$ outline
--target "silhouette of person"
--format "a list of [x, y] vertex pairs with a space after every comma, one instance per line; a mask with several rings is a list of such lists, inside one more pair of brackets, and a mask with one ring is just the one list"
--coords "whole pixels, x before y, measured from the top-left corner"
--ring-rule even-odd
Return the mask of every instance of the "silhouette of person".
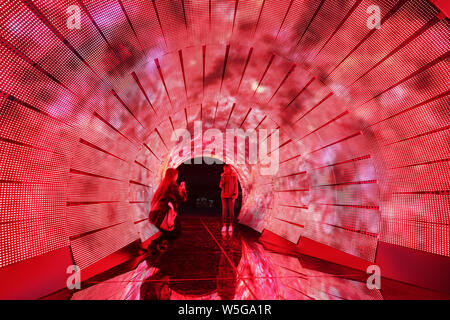
[[[235, 256], [233, 252], [232, 242], [230, 238], [225, 241], [221, 243], [224, 250], [221, 254], [219, 264], [217, 278], [217, 292], [219, 297], [223, 300], [233, 300], [235, 295], [237, 278], [236, 272], [234, 267], [236, 267]], [[233, 263], [233, 266], [230, 264]]]
[[230, 236], [233, 232], [234, 212], [234, 204], [236, 199], [238, 195], [238, 179], [236, 174], [232, 168], [230, 164], [224, 164], [224, 171], [221, 176], [220, 186], [221, 190], [222, 210], [222, 235], [226, 235], [227, 231]]
[[140, 288], [140, 300], [169, 300], [171, 295], [171, 290], [169, 287], [169, 280], [170, 280], [169, 276], [160, 270], [159, 271], [144, 281]]
[[179, 186], [176, 181], [178, 177], [178, 171], [172, 167], [166, 170], [164, 178], [155, 192], [151, 202], [151, 207], [149, 217], [150, 222], [160, 229], [162, 234], [155, 242], [155, 244], [159, 250], [163, 250], [167, 249], [167, 240], [176, 237], [176, 235], [180, 233], [179, 226], [175, 220], [171, 230], [164, 229], [161, 226], [171, 210], [178, 212], [179, 205], [187, 200], [187, 192], [183, 181]]

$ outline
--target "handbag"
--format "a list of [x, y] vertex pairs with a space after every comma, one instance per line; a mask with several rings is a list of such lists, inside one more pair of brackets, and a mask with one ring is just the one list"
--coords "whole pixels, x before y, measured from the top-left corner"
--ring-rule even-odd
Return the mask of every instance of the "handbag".
[[171, 202], [168, 202], [168, 206], [169, 208], [168, 212], [164, 218], [159, 228], [165, 231], [173, 231], [173, 230], [175, 226], [175, 220], [177, 216], [177, 213], [174, 208]]

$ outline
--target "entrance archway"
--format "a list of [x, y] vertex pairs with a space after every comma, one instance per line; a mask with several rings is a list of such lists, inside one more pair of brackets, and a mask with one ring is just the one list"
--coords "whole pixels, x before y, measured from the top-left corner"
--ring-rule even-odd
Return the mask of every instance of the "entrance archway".
[[[220, 217], [221, 213], [220, 182], [220, 176], [223, 171], [223, 162], [217, 159], [213, 162], [211, 158], [205, 161], [206, 157], [201, 157], [192, 159], [183, 163], [177, 168], [179, 172], [178, 182], [185, 181], [188, 194], [188, 199], [181, 209], [183, 214], [191, 214], [214, 215]], [[240, 212], [242, 205], [242, 191], [241, 184], [239, 181], [239, 194], [235, 204], [235, 217], [237, 218]]]

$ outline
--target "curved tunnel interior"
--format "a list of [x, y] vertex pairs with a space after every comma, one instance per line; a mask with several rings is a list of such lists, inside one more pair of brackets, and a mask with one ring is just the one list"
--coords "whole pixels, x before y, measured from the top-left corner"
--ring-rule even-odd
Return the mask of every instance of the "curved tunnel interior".
[[[177, 167], [190, 158], [211, 156], [235, 166], [242, 188], [242, 206], [238, 222], [264, 234], [270, 234], [297, 246], [315, 243], [365, 262], [381, 263], [378, 256], [388, 249], [435, 257], [447, 265], [450, 254], [449, 82], [449, 19], [433, 4], [425, 0], [229, 0], [82, 0], [68, 10], [73, 1], [14, 0], [0, 3], [0, 273], [18, 264], [66, 249], [73, 263], [85, 270], [138, 239], [144, 243], [159, 231], [147, 221], [151, 198], [167, 167]], [[242, 163], [234, 156], [237, 149], [252, 154], [245, 136], [221, 151], [213, 148], [208, 134], [225, 135], [228, 129], [258, 132], [259, 142], [267, 146], [271, 163]], [[379, 28], [370, 25], [368, 6], [379, 6], [381, 18]], [[68, 25], [78, 21], [79, 28]]]

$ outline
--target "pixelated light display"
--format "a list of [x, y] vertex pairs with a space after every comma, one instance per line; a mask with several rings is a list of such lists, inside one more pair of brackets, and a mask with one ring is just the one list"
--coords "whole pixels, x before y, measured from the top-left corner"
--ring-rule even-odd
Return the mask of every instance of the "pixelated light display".
[[[211, 277], [202, 278], [202, 280], [192, 278], [184, 281], [192, 283], [186, 285], [187, 292], [183, 292], [173, 284], [177, 280], [170, 277], [165, 269], [153, 266], [146, 261], [140, 262], [135, 269], [106, 281], [98, 283], [94, 282], [92, 286], [76, 293], [72, 296], [71, 300], [226, 300], [230, 299], [239, 300], [363, 300], [382, 300], [383, 298], [379, 290], [369, 290], [365, 283], [349, 279], [351, 275], [336, 275], [309, 268], [311, 263], [302, 265], [298, 258], [265, 251], [261, 245], [239, 239], [238, 241], [242, 256], [236, 266], [236, 273], [230, 272], [225, 273], [217, 266], [216, 274], [210, 292], [194, 294], [196, 287], [205, 287], [205, 285], [199, 285], [194, 282], [210, 281]], [[230, 292], [227, 297], [222, 294], [226, 291]], [[233, 269], [229, 264], [228, 269]]]
[[[308, 1], [286, 0], [129, 0], [79, 1], [13, 0], [0, 2], [0, 268], [5, 266], [70, 245], [75, 262], [85, 268], [140, 237], [143, 241], [156, 231], [146, 221], [153, 191], [166, 167], [176, 166], [189, 159], [174, 152], [176, 143], [170, 139], [175, 129], [186, 128], [193, 133], [194, 121], [201, 121], [204, 128], [280, 129], [280, 163], [277, 175], [261, 176], [257, 165], [236, 166], [243, 187], [244, 201], [240, 221], [260, 231], [267, 229], [295, 243], [304, 236], [373, 262], [378, 240], [450, 257], [449, 206], [449, 21], [427, 0], [396, 1], [392, 0]], [[381, 29], [368, 29], [366, 8], [375, 4], [381, 9]], [[80, 7], [80, 29], [67, 28], [67, 8], [74, 4]], [[189, 150], [199, 137], [183, 146]], [[193, 149], [193, 158], [203, 155]]]

